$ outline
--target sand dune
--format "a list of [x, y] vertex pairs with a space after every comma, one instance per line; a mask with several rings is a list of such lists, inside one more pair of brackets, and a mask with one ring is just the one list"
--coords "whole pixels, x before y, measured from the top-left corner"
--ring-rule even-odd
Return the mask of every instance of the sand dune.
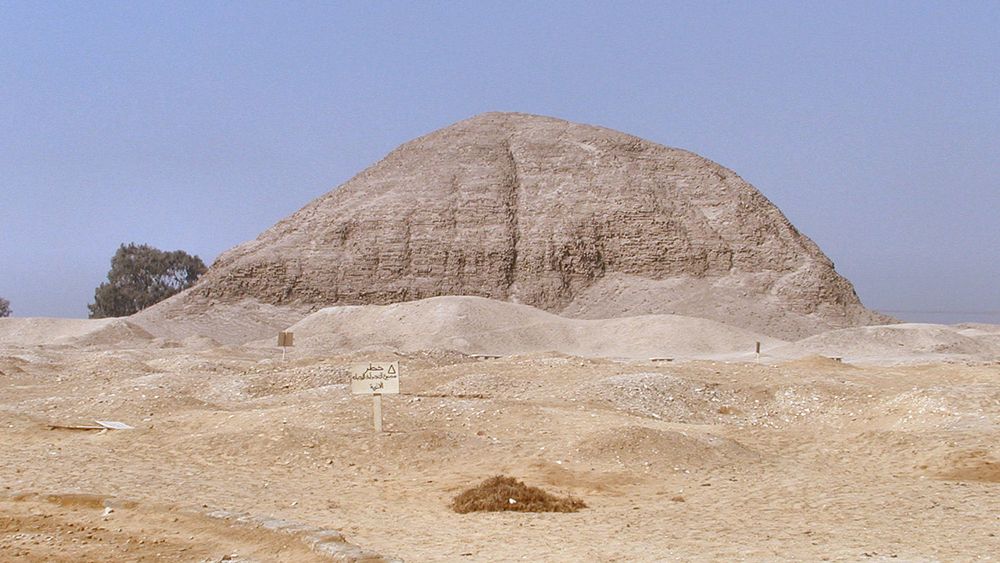
[[[694, 358], [752, 352], [757, 340], [773, 347], [784, 343], [779, 340], [709, 320], [673, 315], [648, 315], [624, 318], [591, 320], [565, 318], [528, 306], [474, 297], [458, 297], [448, 296], [382, 306], [375, 305], [331, 307], [316, 312], [288, 328], [296, 334], [296, 347], [311, 351], [342, 353], [353, 350], [378, 348], [406, 352], [425, 350], [447, 350], [470, 354], [508, 355], [552, 351], [583, 357], [615, 357], [626, 358], [679, 357]], [[274, 345], [270, 340], [261, 340], [259, 345]]]
[[276, 332], [289, 329], [296, 334], [295, 349], [304, 354], [378, 350], [409, 353], [421, 351], [449, 351], [470, 355], [507, 355], [555, 352], [579, 357], [702, 359], [729, 361], [753, 361], [755, 342], [761, 342], [764, 362], [779, 362], [812, 357], [841, 358], [846, 362], [891, 364], [929, 362], [990, 362], [1000, 359], [1000, 329], [997, 325], [967, 324], [954, 326], [912, 323], [831, 330], [791, 343], [710, 320], [678, 315], [646, 315], [607, 319], [584, 319], [563, 317], [525, 305], [468, 296], [446, 296], [382, 306], [376, 305], [327, 307], [311, 314], [293, 307], [277, 307], [250, 301], [214, 308], [189, 317], [167, 317], [145, 312], [129, 318], [87, 320], [81, 319], [21, 318], [0, 319], [0, 345], [19, 347], [42, 346], [124, 348], [150, 346], [193, 350], [253, 342], [253, 348], [273, 348]]
[[96, 319], [26, 318], [0, 318], [0, 345], [9, 346], [75, 346], [82, 347], [95, 346], [117, 348], [147, 344], [154, 337], [136, 324], [120, 318]]
[[[315, 312], [287, 329], [296, 333], [296, 346], [310, 352], [345, 353], [354, 350], [376, 349], [406, 352], [425, 350], [444, 350], [470, 354], [503, 355], [557, 352], [580, 357], [710, 359], [729, 361], [754, 361], [755, 342], [761, 342], [764, 361], [782, 361], [812, 357], [838, 357], [846, 361], [890, 364], [935, 361], [992, 361], [1000, 357], [1000, 331], [994, 325], [958, 326], [923, 324], [902, 324], [832, 330], [794, 342], [787, 342], [710, 320], [677, 315], [646, 315], [607, 319], [566, 318], [528, 306], [476, 297], [448, 296], [382, 306], [375, 305], [332, 307]], [[270, 336], [255, 343], [259, 346], [274, 346]]]
[[157, 337], [172, 341], [183, 341], [193, 338], [209, 339], [218, 343], [230, 345], [240, 344], [274, 334], [304, 317], [311, 309], [292, 306], [277, 306], [261, 303], [252, 299], [246, 299], [233, 303], [218, 303], [206, 308], [201, 301], [192, 302], [188, 293], [181, 293], [155, 306], [139, 312], [128, 319]]
[[970, 329], [943, 325], [908, 323], [907, 324], [861, 327], [833, 330], [768, 350], [767, 355], [777, 358], [795, 358], [816, 354], [826, 356], [841, 357], [846, 361], [855, 361], [885, 363], [904, 363], [938, 361], [988, 361], [1000, 358], [1000, 340], [993, 333], [977, 328], [979, 334], [970, 334]]

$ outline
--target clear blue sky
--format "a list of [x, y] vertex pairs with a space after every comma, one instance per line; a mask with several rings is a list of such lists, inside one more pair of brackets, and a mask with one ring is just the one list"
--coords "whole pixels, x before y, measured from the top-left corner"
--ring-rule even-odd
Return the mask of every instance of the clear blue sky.
[[407, 140], [484, 111], [522, 111], [606, 126], [701, 154], [730, 168], [755, 185], [831, 257], [868, 306], [914, 321], [1000, 321], [1000, 2], [775, 2], [45, 2], [0, 0], [0, 295], [10, 300], [16, 316], [83, 316], [118, 244], [132, 241], [199, 254], [207, 262], [335, 187]]

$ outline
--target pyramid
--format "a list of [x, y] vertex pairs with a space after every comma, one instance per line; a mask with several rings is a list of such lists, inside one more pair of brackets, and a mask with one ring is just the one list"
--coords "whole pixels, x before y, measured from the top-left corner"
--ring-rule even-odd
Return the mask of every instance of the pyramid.
[[566, 316], [594, 318], [671, 313], [707, 318], [788, 339], [811, 335], [827, 329], [884, 322], [888, 319], [863, 308], [850, 282], [837, 273], [832, 262], [761, 193], [730, 170], [690, 152], [661, 145], [609, 129], [540, 116], [514, 113], [484, 113], [406, 143], [344, 184], [318, 198], [253, 239], [224, 253], [181, 301], [228, 304], [249, 298], [268, 305], [318, 308], [332, 305], [385, 304], [445, 295], [469, 295], [525, 304]]

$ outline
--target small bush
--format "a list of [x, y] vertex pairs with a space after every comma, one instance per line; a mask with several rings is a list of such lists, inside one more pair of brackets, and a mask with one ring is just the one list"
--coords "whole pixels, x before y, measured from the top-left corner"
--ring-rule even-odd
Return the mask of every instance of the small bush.
[[451, 505], [454, 511], [461, 514], [478, 511], [512, 511], [535, 512], [574, 512], [587, 506], [582, 500], [571, 497], [556, 497], [536, 487], [528, 486], [512, 477], [498, 475], [484, 481], [476, 487], [467, 490], [455, 497]]

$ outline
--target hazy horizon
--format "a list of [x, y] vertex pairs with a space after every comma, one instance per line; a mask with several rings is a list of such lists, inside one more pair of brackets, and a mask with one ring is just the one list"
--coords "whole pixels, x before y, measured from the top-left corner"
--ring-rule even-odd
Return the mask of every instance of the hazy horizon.
[[1000, 231], [996, 218], [1000, 203], [1000, 4], [862, 3], [772, 3], [748, 6], [641, 3], [610, 7], [558, 2], [459, 5], [450, 3], [388, 4], [169, 3], [0, 3], [0, 121], [0, 175], [3, 230], [0, 239], [0, 296], [9, 300], [16, 316], [83, 317], [119, 243], [137, 242], [199, 255], [209, 264], [223, 251], [249, 239], [369, 166], [400, 144], [484, 111], [519, 111], [599, 125], [698, 153], [732, 170], [755, 186], [832, 259], [868, 307], [910, 322], [1000, 322]]

